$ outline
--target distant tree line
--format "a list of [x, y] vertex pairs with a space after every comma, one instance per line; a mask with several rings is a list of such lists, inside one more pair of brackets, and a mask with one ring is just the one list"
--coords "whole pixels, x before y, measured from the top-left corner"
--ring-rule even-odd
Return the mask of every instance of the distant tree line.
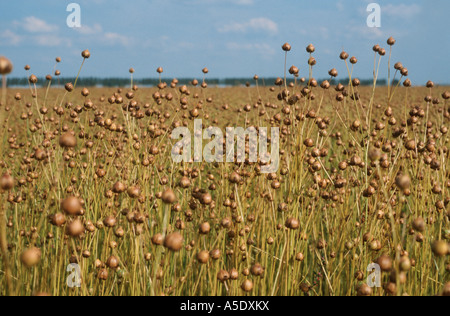
[[[85, 87], [92, 87], [96, 86], [103, 87], [125, 87], [130, 85], [131, 83], [130, 79], [124, 78], [105, 78], [87, 77], [85, 78], [79, 78], [77, 85]], [[255, 81], [251, 78], [227, 78], [225, 79], [207, 79], [206, 81], [209, 85], [218, 86], [243, 86], [249, 84], [253, 86], [255, 85]], [[160, 80], [156, 78], [146, 78], [142, 79], [134, 79], [133, 84], [150, 87], [157, 86], [160, 82]], [[7, 85], [13, 87], [11, 86], [19, 87], [28, 86], [28, 78], [8, 78]], [[62, 78], [54, 77], [52, 80], [52, 86], [59, 85], [64, 85], [70, 82], [74, 83], [76, 78], [65, 77], [67, 78]], [[258, 82], [260, 86], [273, 86], [275, 81], [278, 78], [260, 78]], [[340, 83], [346, 85], [349, 83], [349, 78], [336, 80], [336, 79], [330, 81], [331, 84], [335, 85]], [[192, 82], [193, 78], [183, 78], [178, 80], [180, 85], [188, 85]], [[361, 80], [361, 86], [369, 86], [373, 85], [373, 79], [368, 79], [366, 80]], [[39, 78], [38, 82], [38, 86], [45, 87], [48, 85], [48, 81], [44, 78]], [[387, 80], [381, 78], [376, 84], [382, 86], [387, 84]], [[169, 83], [173, 80], [172, 79], [165, 78], [161, 81]], [[293, 83], [295, 79], [288, 79], [287, 84]], [[323, 81], [324, 80], [320, 80], [319, 83]]]

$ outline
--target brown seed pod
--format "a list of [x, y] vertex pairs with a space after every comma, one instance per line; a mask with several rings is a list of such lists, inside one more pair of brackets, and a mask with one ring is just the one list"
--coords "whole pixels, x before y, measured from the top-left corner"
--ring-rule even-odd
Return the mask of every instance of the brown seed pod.
[[0, 56], [0, 75], [6, 75], [10, 74], [13, 70], [13, 65], [9, 59], [3, 56]]
[[300, 262], [304, 261], [304, 255], [301, 253], [297, 253], [295, 257], [295, 260]]
[[36, 248], [30, 248], [26, 250], [21, 254], [20, 259], [22, 263], [25, 267], [30, 268], [35, 266], [40, 262], [41, 256], [42, 254], [40, 249]]
[[98, 279], [104, 281], [106, 281], [108, 278], [108, 274], [109, 276], [108, 270], [104, 269], [102, 269], [98, 272], [97, 277]]
[[362, 284], [362, 285], [358, 287], [357, 291], [357, 295], [361, 297], [368, 297], [372, 295], [372, 288], [371, 288], [366, 284]]
[[4, 191], [8, 191], [12, 189], [14, 186], [14, 178], [10, 175], [7, 173], [6, 173], [2, 175], [0, 179], [0, 189]]
[[315, 52], [315, 48], [313, 44], [309, 44], [306, 49], [307, 52], [309, 53], [313, 53]]
[[153, 245], [159, 246], [163, 244], [164, 240], [164, 238], [162, 234], [157, 234], [153, 236], [151, 240]]
[[51, 216], [50, 221], [52, 225], [59, 227], [63, 226], [66, 222], [66, 218], [65, 218], [64, 214], [60, 213], [54, 214], [56, 215]]
[[288, 43], [284, 43], [282, 47], [283, 51], [287, 52], [291, 51], [292, 48], [290, 44]]
[[435, 256], [439, 257], [443, 257], [449, 254], [449, 246], [447, 242], [445, 241], [435, 241], [432, 245], [432, 249]]
[[341, 51], [340, 58], [341, 60], [345, 60], [348, 59], [349, 55], [349, 54], [344, 51], [342, 53]]
[[110, 269], [114, 270], [118, 268], [120, 264], [118, 257], [112, 256], [108, 258], [106, 264]]
[[248, 279], [247, 279], [242, 283], [241, 288], [244, 292], [251, 292], [253, 290], [253, 286], [254, 286], [252, 281]]
[[300, 223], [297, 219], [293, 218], [288, 218], [286, 221], [285, 225], [287, 229], [288, 228], [294, 230], [296, 230], [300, 228]]
[[444, 289], [442, 293], [442, 296], [446, 297], [450, 297], [450, 282], [448, 282], [444, 287]]
[[413, 221], [413, 225], [412, 225], [415, 230], [419, 232], [424, 232], [426, 228], [426, 224], [424, 219], [420, 217], [418, 218], [417, 218]]
[[65, 90], [68, 92], [72, 92], [74, 89], [74, 87], [72, 83], [69, 83], [65, 84]]
[[36, 84], [38, 82], [38, 78], [33, 74], [28, 78], [30, 79], [28, 79], [31, 84]]
[[113, 216], [108, 216], [104, 219], [103, 223], [105, 226], [106, 227], [110, 228], [115, 227], [117, 223], [117, 219]]
[[62, 201], [61, 206], [62, 210], [68, 215], [72, 216], [76, 216], [80, 215], [82, 210], [82, 206], [80, 200], [73, 196], [71, 196]]
[[393, 37], [391, 37], [387, 40], [387, 44], [390, 46], [391, 46], [395, 45], [396, 41]]
[[122, 183], [120, 182], [116, 182], [113, 187], [112, 189], [113, 193], [120, 194], [126, 191], [127, 190], [126, 186]]
[[334, 68], [332, 69], [328, 72], [331, 77], [337, 77], [338, 75], [338, 71]]
[[447, 91], [442, 94], [442, 98], [446, 100], [450, 99], [450, 92], [448, 91]]
[[209, 223], [207, 222], [203, 222], [205, 223], [200, 224], [199, 228], [199, 232], [200, 234], [205, 235], [209, 234], [209, 233], [211, 229], [211, 227]]
[[177, 232], [167, 235], [164, 241], [164, 247], [165, 247], [170, 250], [176, 252], [180, 251], [182, 249], [184, 240], [182, 235], [180, 233]]
[[182, 177], [180, 180], [179, 185], [181, 188], [186, 189], [190, 187], [191, 183], [190, 179], [187, 177]]
[[229, 176], [229, 179], [230, 183], [236, 184], [240, 183], [241, 179], [240, 175], [238, 173], [234, 172]]
[[171, 204], [175, 203], [177, 199], [175, 194], [172, 189], [168, 188], [168, 189], [164, 191], [161, 197], [162, 201], [167, 204]]
[[70, 133], [68, 132], [64, 134], [59, 138], [59, 145], [64, 148], [72, 148], [76, 147], [77, 143], [77, 138]]
[[264, 268], [260, 265], [262, 264], [257, 263], [251, 267], [250, 271], [253, 276], [260, 276], [264, 274]]
[[402, 174], [402, 175], [397, 176], [395, 181], [398, 188], [402, 190], [409, 189], [411, 185], [411, 178], [407, 175]]
[[66, 228], [66, 234], [72, 237], [78, 237], [84, 233], [85, 229], [84, 225], [82, 223], [79, 219], [77, 219], [67, 225]]
[[202, 264], [206, 264], [209, 261], [210, 255], [208, 251], [202, 251], [197, 254], [197, 258], [198, 262]]
[[91, 55], [89, 49], [88, 51], [87, 49], [83, 51], [81, 55], [82, 55], [83, 58], [88, 59], [89, 59]]
[[385, 254], [378, 259], [378, 265], [380, 266], [381, 270], [385, 272], [389, 272], [391, 271], [393, 266], [393, 262], [391, 258]]
[[229, 272], [224, 270], [220, 270], [218, 273], [217, 278], [219, 281], [223, 283], [224, 282], [230, 279], [230, 276]]

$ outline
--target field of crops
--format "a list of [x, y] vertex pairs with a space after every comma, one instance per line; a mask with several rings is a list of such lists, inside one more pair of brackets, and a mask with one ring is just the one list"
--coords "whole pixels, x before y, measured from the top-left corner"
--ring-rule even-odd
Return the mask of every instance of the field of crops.
[[[70, 82], [64, 87], [36, 88], [37, 78], [29, 69], [29, 89], [8, 88], [0, 109], [0, 246], [0, 295], [87, 295], [217, 296], [236, 295], [315, 296], [450, 295], [450, 187], [449, 138], [450, 108], [448, 88], [435, 86], [431, 81], [414, 88], [408, 80], [408, 70], [399, 63], [390, 63], [392, 85], [381, 87], [376, 86], [378, 61], [387, 64], [390, 49], [396, 49], [392, 40], [385, 50], [374, 46], [374, 86], [362, 87], [352, 74], [359, 62], [344, 52], [340, 56], [349, 73], [339, 74], [332, 68], [329, 81], [317, 82], [314, 78], [314, 47], [310, 44], [309, 76], [300, 79], [297, 67], [285, 68], [286, 76], [265, 87], [257, 77], [248, 87], [218, 88], [208, 86], [208, 70], [204, 69], [205, 78], [186, 86], [170, 80], [150, 89], [131, 85], [121, 88], [85, 88]], [[208, 163], [204, 162], [174, 163], [171, 157], [173, 141], [170, 136], [174, 128], [184, 126], [193, 130], [194, 119], [201, 119], [204, 127], [280, 127], [280, 167], [276, 173], [261, 174], [262, 162]], [[335, 76], [352, 78], [347, 85], [334, 85], [332, 80]], [[87, 52], [83, 52], [84, 67], [90, 67]], [[286, 78], [296, 78], [296, 84], [286, 84]], [[290, 47], [286, 43], [282, 49], [289, 55]], [[45, 87], [58, 76], [49, 76]]]

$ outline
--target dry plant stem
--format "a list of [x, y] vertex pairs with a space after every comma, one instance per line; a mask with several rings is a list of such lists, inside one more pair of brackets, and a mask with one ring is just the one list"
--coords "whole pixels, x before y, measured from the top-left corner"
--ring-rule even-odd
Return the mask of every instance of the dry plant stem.
[[74, 84], [74, 89], [76, 88], [79, 77], [84, 64], [86, 59], [84, 58], [79, 70], [75, 81]]
[[7, 77], [6, 75], [2, 75], [2, 99], [1, 99], [3, 107], [4, 106], [6, 106], [5, 101], [6, 103], [7, 86]]
[[0, 204], [0, 245], [2, 257], [3, 264], [5, 272], [6, 277], [6, 281], [9, 295], [13, 295], [13, 290], [12, 277], [10, 267], [8, 249], [7, 237], [6, 224], [6, 215], [4, 210], [3, 201], [1, 206]]

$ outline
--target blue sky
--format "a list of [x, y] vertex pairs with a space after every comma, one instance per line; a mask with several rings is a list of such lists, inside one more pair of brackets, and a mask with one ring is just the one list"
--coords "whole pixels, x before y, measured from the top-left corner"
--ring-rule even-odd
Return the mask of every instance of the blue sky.
[[[130, 66], [136, 68], [136, 77], [156, 77], [155, 69], [159, 66], [165, 67], [164, 77], [202, 77], [201, 69], [206, 66], [211, 70], [209, 76], [214, 78], [264, 76], [283, 76], [284, 56], [280, 46], [285, 42], [291, 43], [293, 49], [288, 58], [288, 64], [299, 67], [302, 76], [307, 76], [307, 54], [304, 48], [311, 42], [316, 46], [315, 57], [318, 63], [314, 71], [317, 78], [325, 77], [328, 70], [334, 67], [338, 69], [341, 77], [346, 77], [346, 68], [338, 58], [342, 48], [360, 60], [354, 74], [362, 79], [372, 77], [373, 55], [371, 49], [374, 44], [386, 45], [386, 39], [393, 35], [397, 40], [393, 53], [393, 62], [400, 61], [409, 69], [410, 77], [414, 84], [420, 85], [431, 79], [439, 83], [450, 83], [449, 73], [450, 65], [448, 58], [450, 49], [449, 23], [450, 0], [418, 1], [377, 1], [382, 7], [382, 27], [378, 29], [368, 28], [366, 24], [368, 1], [356, 0], [320, 1], [286, 0], [273, 1], [263, 0], [82, 0], [75, 1], [49, 0], [22, 0], [18, 1], [3, 1], [0, 13], [0, 54], [9, 57], [15, 65], [14, 77], [25, 76], [23, 65], [30, 64], [35, 75], [43, 76], [53, 70], [55, 56], [61, 56], [64, 60], [58, 67], [64, 76], [75, 76], [81, 61], [80, 52], [88, 47], [92, 54], [83, 71], [82, 76], [117, 77], [127, 77]], [[66, 7], [72, 1], [81, 5], [81, 29], [72, 29], [66, 26]], [[387, 57], [382, 68], [387, 67]], [[380, 75], [386, 76], [384, 69]]]

